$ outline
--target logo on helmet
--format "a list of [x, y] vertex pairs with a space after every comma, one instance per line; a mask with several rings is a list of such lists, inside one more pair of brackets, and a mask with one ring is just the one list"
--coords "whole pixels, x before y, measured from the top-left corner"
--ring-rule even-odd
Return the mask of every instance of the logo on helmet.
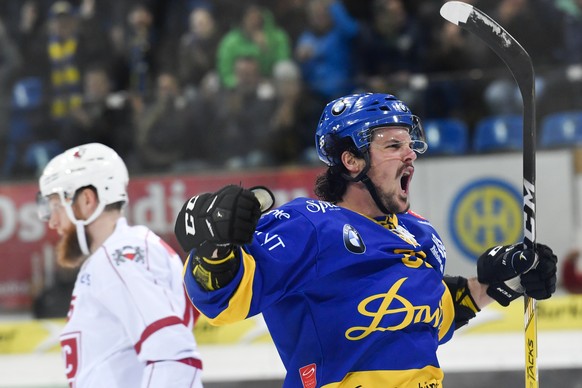
[[347, 107], [347, 106], [343, 100], [340, 100], [335, 103], [332, 108], [331, 111], [332, 114], [337, 116], [344, 112]]
[[80, 147], [74, 152], [73, 157], [76, 158], [81, 158], [85, 152], [85, 147]]
[[409, 112], [409, 111], [408, 107], [401, 102], [395, 102], [393, 105], [396, 110], [403, 112]]

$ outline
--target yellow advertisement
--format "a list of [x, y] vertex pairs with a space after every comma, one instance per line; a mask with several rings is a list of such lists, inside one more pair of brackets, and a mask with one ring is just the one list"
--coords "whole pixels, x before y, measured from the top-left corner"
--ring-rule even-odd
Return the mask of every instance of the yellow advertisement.
[[[48, 319], [46, 320], [21, 320], [0, 322], [0, 354], [34, 353], [59, 352], [59, 335], [65, 323], [65, 319]], [[235, 345], [255, 343], [265, 343], [271, 341], [265, 322], [260, 315], [244, 321], [226, 326], [212, 326], [202, 315], [197, 322], [194, 331], [197, 341], [201, 345]], [[537, 302], [538, 331], [545, 331], [582, 330], [582, 295], [556, 295], [549, 300]], [[518, 299], [506, 308], [496, 305], [489, 306], [479, 313], [476, 319], [472, 320], [469, 325], [463, 328], [464, 334], [471, 335], [498, 332], [514, 332], [523, 331], [524, 323], [524, 306], [522, 300]]]

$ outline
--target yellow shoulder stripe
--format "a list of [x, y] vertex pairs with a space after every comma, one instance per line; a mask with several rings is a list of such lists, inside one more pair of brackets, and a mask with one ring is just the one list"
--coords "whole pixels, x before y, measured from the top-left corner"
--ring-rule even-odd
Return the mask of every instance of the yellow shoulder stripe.
[[243, 272], [243, 276], [239, 284], [237, 289], [231, 298], [228, 307], [213, 319], [210, 319], [210, 323], [214, 325], [223, 325], [240, 321], [245, 319], [248, 317], [253, 293], [253, 282], [256, 265], [253, 257], [240, 249], [239, 251], [242, 257]]

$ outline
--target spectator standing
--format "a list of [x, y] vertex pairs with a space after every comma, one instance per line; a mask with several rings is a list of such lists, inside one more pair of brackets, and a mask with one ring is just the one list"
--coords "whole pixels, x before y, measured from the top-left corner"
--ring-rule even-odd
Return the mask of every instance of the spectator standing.
[[25, 0], [22, 4], [19, 10], [18, 21], [18, 28], [15, 34], [15, 40], [20, 51], [23, 61], [23, 65], [19, 72], [18, 78], [33, 77], [41, 77], [44, 84], [48, 85], [50, 78], [48, 70], [50, 66], [46, 49], [47, 41], [46, 21], [41, 13], [40, 7], [37, 1], [33, 0]]
[[47, 49], [50, 64], [51, 96], [51, 115], [56, 125], [66, 125], [70, 117], [71, 111], [79, 107], [82, 102], [82, 74], [85, 67], [89, 64], [102, 63], [106, 66], [111, 53], [111, 46], [104, 33], [98, 27], [99, 23], [94, 19], [94, 3], [85, 1], [85, 7], [81, 8], [84, 13], [79, 13], [69, 2], [60, 0], [52, 5], [49, 12]]
[[115, 49], [115, 72], [113, 76], [117, 89], [124, 89], [135, 95], [145, 96], [153, 91], [153, 85], [157, 69], [157, 45], [158, 37], [154, 28], [154, 16], [146, 3], [136, 2], [128, 9], [125, 26], [116, 25], [112, 27], [111, 34]]
[[437, 22], [430, 31], [430, 43], [427, 53], [425, 66], [428, 77], [428, 82], [423, 103], [424, 115], [429, 118], [446, 117], [455, 117], [467, 122], [473, 122], [472, 116], [483, 116], [484, 112], [482, 106], [483, 83], [469, 77], [467, 73], [481, 65], [474, 58], [473, 47], [484, 43], [475, 41], [472, 34], [468, 34], [457, 26], [444, 20]]
[[222, 37], [213, 14], [207, 7], [200, 7], [192, 10], [189, 16], [189, 30], [180, 37], [178, 56], [178, 74], [180, 82], [185, 89], [196, 89], [205, 75], [216, 69], [216, 58], [218, 46]]
[[219, 130], [220, 135], [214, 135], [219, 143], [212, 147], [218, 161], [223, 161], [225, 167], [235, 169], [263, 166], [269, 164], [269, 153], [264, 148], [264, 139], [269, 135], [269, 128], [275, 105], [275, 92], [271, 80], [262, 76], [259, 59], [254, 56], [238, 56], [235, 61], [235, 87], [222, 90], [217, 100], [219, 104], [216, 113], [215, 129]]
[[8, 122], [14, 79], [18, 74], [19, 67], [23, 64], [22, 57], [14, 41], [9, 34], [2, 19], [0, 19], [0, 146], [0, 154], [5, 143], [8, 130]]
[[5, 123], [7, 131], [2, 156], [2, 163], [0, 175], [6, 178], [17, 177], [30, 177], [41, 172], [48, 161], [51, 157], [62, 151], [60, 144], [52, 130], [50, 115], [47, 108], [47, 95], [42, 80], [38, 77], [26, 77], [17, 80], [14, 85], [10, 106], [9, 119]]
[[552, 53], [555, 60], [545, 72], [546, 85], [544, 94], [538, 97], [538, 113], [540, 117], [561, 111], [574, 110], [579, 110], [582, 105], [582, 80], [575, 70], [582, 65], [582, 0], [565, 0], [561, 1], [541, 0], [530, 1], [530, 6], [536, 10], [538, 15], [544, 15], [544, 28], [547, 28], [549, 36], [555, 37]]
[[155, 97], [151, 100], [138, 98], [134, 99], [135, 134], [133, 144], [135, 155], [135, 168], [147, 171], [164, 171], [172, 168], [173, 164], [183, 158], [181, 143], [187, 130], [186, 114], [187, 102], [182, 93], [176, 75], [170, 72], [162, 72], [157, 76]]
[[269, 134], [263, 137], [264, 148], [270, 156], [271, 162], [278, 165], [287, 164], [293, 164], [310, 162], [311, 151], [313, 143], [312, 132], [305, 129], [315, 126], [319, 117], [319, 112], [317, 103], [310, 94], [305, 91], [299, 67], [295, 62], [289, 60], [280, 62], [275, 65], [273, 76], [273, 81], [275, 92], [275, 100], [276, 106], [271, 119]]
[[[517, 41], [521, 42], [531, 57], [534, 65], [537, 69], [552, 62], [552, 56], [547, 53], [552, 53], [555, 43], [554, 39], [555, 35], [548, 33], [549, 25], [541, 24], [535, 7], [530, 6], [528, 0], [501, 0], [496, 7], [489, 11], [489, 15], [501, 24]], [[504, 70], [504, 65], [491, 50], [487, 50], [487, 56], [483, 64], [491, 63], [493, 68], [503, 68], [503, 75], [493, 74], [494, 77], [486, 87], [484, 93], [484, 101], [488, 109], [488, 114], [520, 114], [522, 107], [521, 95], [512, 77]], [[543, 99], [545, 81], [544, 76], [538, 71], [536, 77], [536, 94], [539, 100]]]
[[56, 122], [56, 125], [61, 125], [67, 120], [71, 110], [79, 107], [82, 101], [81, 70], [79, 66], [79, 47], [78, 20], [70, 3], [63, 1], [58, 1], [50, 8], [49, 35], [47, 48], [50, 62], [51, 96], [50, 110], [52, 119]]
[[217, 168], [225, 163], [221, 151], [225, 144], [229, 144], [229, 140], [221, 139], [216, 133], [222, 133], [225, 115], [221, 112], [225, 109], [225, 100], [226, 91], [221, 88], [219, 78], [215, 71], [211, 71], [202, 78], [196, 92], [191, 97], [186, 93], [187, 102], [186, 115], [187, 129], [181, 142], [182, 146], [180, 152], [184, 155], [182, 161], [174, 165], [176, 170], [190, 173], [197, 170], [207, 170], [211, 168]]
[[[551, 2], [548, 0], [535, 0], [534, 3], [538, 3], [543, 6], [542, 11], [553, 20], [559, 35], [562, 43], [557, 50], [556, 57], [565, 64], [582, 64], [582, 0], [578, 0], [564, 1], [563, 7], [560, 7], [560, 2]], [[569, 3], [569, 7], [565, 4]]]
[[356, 20], [349, 15], [340, 0], [311, 0], [308, 4], [308, 26], [299, 37], [295, 51], [295, 59], [300, 65], [303, 79], [309, 90], [322, 104], [329, 99], [349, 92], [354, 89], [355, 65], [356, 67], [353, 45], [355, 38], [360, 30], [359, 25]]
[[227, 32], [219, 43], [217, 58], [217, 69], [222, 85], [227, 88], [232, 88], [236, 86], [235, 63], [238, 57], [253, 57], [257, 59], [261, 76], [266, 77], [271, 77], [273, 68], [276, 62], [291, 58], [291, 49], [289, 39], [285, 31], [277, 26], [270, 11], [255, 4], [250, 4], [245, 9], [242, 15], [240, 25]]
[[419, 104], [418, 96], [413, 93], [409, 85], [411, 75], [425, 71], [426, 45], [416, 16], [408, 12], [402, 0], [374, 0], [372, 4], [372, 20], [370, 24], [362, 29], [358, 44], [359, 72], [363, 89], [381, 92], [385, 90], [394, 90], [414, 107]]
[[277, 22], [287, 33], [291, 43], [291, 47], [295, 47], [295, 46], [300, 35], [304, 29], [305, 20], [307, 20], [307, 5], [310, 0], [275, 0], [272, 8]]
[[99, 142], [111, 147], [125, 158], [133, 147], [133, 125], [130, 101], [126, 92], [113, 92], [111, 79], [105, 67], [96, 66], [86, 69], [83, 75], [83, 91], [82, 102], [80, 106], [72, 110], [70, 125], [59, 128], [61, 144], [66, 148], [70, 148], [76, 145], [93, 142]]

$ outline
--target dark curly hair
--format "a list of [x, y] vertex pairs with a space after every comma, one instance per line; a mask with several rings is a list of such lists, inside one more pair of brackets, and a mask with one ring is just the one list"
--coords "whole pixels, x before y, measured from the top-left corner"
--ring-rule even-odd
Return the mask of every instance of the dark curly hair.
[[350, 137], [339, 138], [332, 135], [326, 143], [324, 150], [331, 160], [337, 160], [341, 162], [327, 168], [325, 172], [318, 176], [315, 183], [314, 192], [318, 198], [332, 203], [336, 203], [342, 199], [347, 187], [349, 180], [345, 178], [349, 173], [341, 161], [341, 156], [344, 151], [349, 151], [357, 157], [363, 158], [363, 154], [355, 145]]

